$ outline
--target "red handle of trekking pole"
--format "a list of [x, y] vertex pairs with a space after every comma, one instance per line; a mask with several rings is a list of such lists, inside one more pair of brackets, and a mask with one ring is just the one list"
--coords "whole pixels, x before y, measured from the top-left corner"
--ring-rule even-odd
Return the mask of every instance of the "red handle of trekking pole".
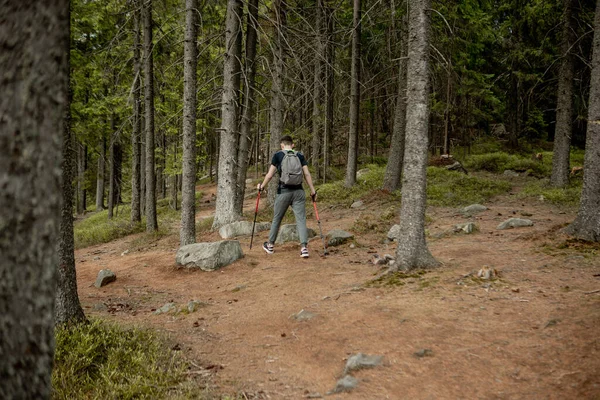
[[316, 202], [313, 197], [313, 205], [315, 213], [315, 216], [318, 222], [320, 220], [319, 217], [318, 211], [317, 209]]

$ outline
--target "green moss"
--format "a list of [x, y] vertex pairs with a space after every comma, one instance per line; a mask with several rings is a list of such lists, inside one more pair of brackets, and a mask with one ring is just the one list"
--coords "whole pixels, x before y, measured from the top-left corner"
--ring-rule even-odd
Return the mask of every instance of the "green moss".
[[68, 327], [60, 327], [56, 329], [56, 342], [55, 363], [52, 376], [53, 399], [96, 399], [171, 398], [175, 397], [186, 398], [199, 398], [201, 394], [186, 382], [184, 373], [186, 366], [179, 354], [173, 351], [164, 339], [150, 330], [131, 328], [126, 329], [113, 324], [94, 319], [91, 323]]
[[343, 180], [338, 181], [331, 183], [320, 185], [318, 189], [319, 199], [324, 202], [333, 203], [341, 203], [349, 205], [355, 200], [361, 197], [381, 188], [383, 184], [383, 178], [385, 170], [385, 166], [379, 166], [375, 164], [369, 164], [364, 167], [370, 170], [357, 179], [356, 184], [350, 188], [345, 188]]

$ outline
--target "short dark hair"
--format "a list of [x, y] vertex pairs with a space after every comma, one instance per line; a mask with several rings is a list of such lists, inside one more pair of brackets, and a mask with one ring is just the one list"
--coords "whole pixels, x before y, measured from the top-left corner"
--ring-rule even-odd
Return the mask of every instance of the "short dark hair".
[[286, 135], [281, 138], [280, 143], [284, 144], [285, 145], [291, 146], [293, 144], [293, 140], [291, 136], [287, 135]]

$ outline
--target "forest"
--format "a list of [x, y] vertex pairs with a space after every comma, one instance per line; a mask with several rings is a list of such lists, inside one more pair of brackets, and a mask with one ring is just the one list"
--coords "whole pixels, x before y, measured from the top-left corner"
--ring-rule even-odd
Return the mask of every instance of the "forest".
[[[523, 398], [597, 398], [600, 394], [600, 347], [597, 336], [600, 314], [600, 0], [50, 0], [46, 2], [0, 0], [0, 188], [0, 398], [333, 399]], [[279, 216], [278, 205], [288, 189], [274, 154], [282, 150], [284, 160], [292, 147], [301, 157], [304, 178], [300, 206]]]

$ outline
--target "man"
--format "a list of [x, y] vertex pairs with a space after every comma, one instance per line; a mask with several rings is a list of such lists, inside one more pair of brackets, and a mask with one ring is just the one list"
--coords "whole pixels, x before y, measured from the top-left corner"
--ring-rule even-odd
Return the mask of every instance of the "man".
[[273, 155], [270, 168], [262, 183], [258, 185], [258, 190], [262, 191], [277, 172], [279, 181], [274, 208], [274, 215], [268, 242], [264, 242], [263, 249], [269, 254], [274, 253], [274, 243], [277, 237], [281, 221], [290, 205], [294, 213], [301, 246], [301, 257], [306, 259], [309, 255], [307, 247], [308, 239], [305, 208], [306, 196], [302, 184], [302, 177], [306, 180], [311, 192], [311, 197], [316, 201], [316, 193], [306, 161], [302, 153], [293, 150], [294, 144], [292, 138], [287, 135], [282, 137], [280, 142], [281, 150]]

